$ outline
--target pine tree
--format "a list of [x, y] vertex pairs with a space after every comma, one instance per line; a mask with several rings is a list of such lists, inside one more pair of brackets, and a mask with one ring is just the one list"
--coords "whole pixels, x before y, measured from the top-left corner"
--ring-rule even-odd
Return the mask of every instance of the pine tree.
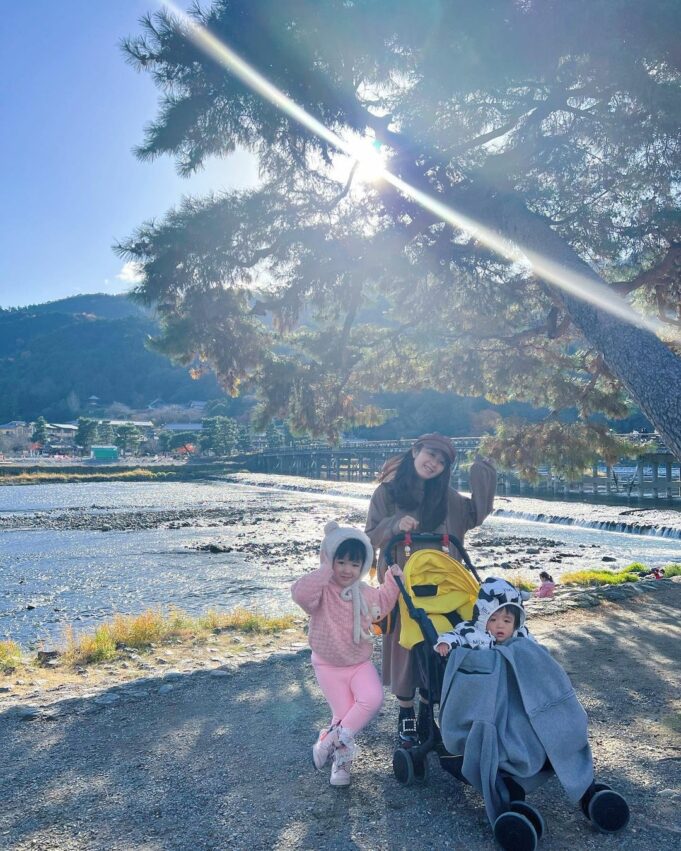
[[85, 451], [89, 451], [92, 445], [98, 441], [98, 421], [91, 418], [80, 417], [78, 420], [78, 429], [75, 438], [75, 444]]
[[[506, 0], [361, 4], [330, 0], [304, 6], [289, 0], [221, 1], [192, 15], [318, 120], [347, 140], [367, 138], [380, 147], [390, 173], [509, 242], [601, 287], [606, 301], [596, 305], [558, 286], [547, 266], [509, 261], [472, 230], [452, 227], [387, 182], [360, 183], [354, 163], [247, 87], [189, 40], [182, 23], [163, 12], [145, 23], [146, 34], [127, 41], [126, 53], [164, 89], [160, 111], [138, 153], [144, 159], [171, 152], [183, 173], [192, 173], [212, 154], [229, 154], [238, 144], [257, 155], [263, 180], [258, 189], [187, 200], [162, 221], [144, 226], [118, 249], [144, 269], [136, 297], [157, 307], [165, 326], [155, 347], [196, 370], [210, 366], [230, 393], [245, 379], [256, 383], [261, 397], [260, 420], [288, 417], [293, 429], [335, 437], [350, 423], [377, 422], [370, 395], [383, 389], [436, 387], [499, 402], [518, 400], [549, 408], [552, 414], [533, 437], [537, 447], [561, 440], [555, 426], [561, 411], [577, 409], [580, 428], [572, 432], [574, 452], [598, 451], [610, 459], [618, 451], [595, 415], [625, 417], [632, 399], [655, 425], [672, 451], [681, 458], [681, 343], [681, 217], [678, 210], [681, 5], [670, 0], [626, 0], [523, 3]], [[622, 296], [660, 324], [659, 336], [604, 309]]]
[[46, 430], [47, 423], [44, 417], [39, 416], [35, 422], [31, 439], [35, 443], [43, 445], [47, 442], [47, 428]]

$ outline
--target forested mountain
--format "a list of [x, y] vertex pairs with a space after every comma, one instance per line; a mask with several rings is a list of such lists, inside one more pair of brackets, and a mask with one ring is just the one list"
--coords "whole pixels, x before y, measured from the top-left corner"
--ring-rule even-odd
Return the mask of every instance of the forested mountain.
[[[99, 397], [102, 407], [117, 402], [139, 410], [158, 397], [168, 404], [214, 399], [223, 394], [211, 375], [193, 381], [185, 368], [173, 366], [167, 358], [149, 350], [145, 345], [147, 337], [157, 331], [157, 326], [149, 313], [125, 297], [96, 294], [78, 296], [19, 309], [0, 310], [0, 422], [16, 419], [33, 421], [40, 414], [53, 421], [70, 420], [87, 411], [87, 399], [93, 395]], [[413, 436], [435, 430], [452, 435], [479, 434], [488, 430], [493, 423], [493, 411], [504, 416], [523, 416], [530, 420], [542, 419], [549, 413], [517, 402], [495, 407], [481, 398], [469, 398], [430, 390], [401, 393], [385, 392], [374, 397], [375, 404], [393, 413], [384, 424], [373, 428], [357, 427], [352, 434], [374, 440]], [[624, 431], [649, 425], [639, 413], [612, 426]], [[371, 319], [381, 324], [380, 312]]]
[[153, 317], [124, 297], [99, 294], [79, 296], [19, 309], [0, 310], [0, 422], [15, 419], [33, 420], [41, 414], [51, 420], [72, 419], [84, 409], [88, 398], [95, 394], [104, 406], [116, 402], [135, 408], [143, 407], [156, 398], [172, 403], [211, 399], [221, 394], [213, 376], [193, 380], [184, 368], [173, 366], [166, 358], [147, 349], [144, 341], [157, 330]]

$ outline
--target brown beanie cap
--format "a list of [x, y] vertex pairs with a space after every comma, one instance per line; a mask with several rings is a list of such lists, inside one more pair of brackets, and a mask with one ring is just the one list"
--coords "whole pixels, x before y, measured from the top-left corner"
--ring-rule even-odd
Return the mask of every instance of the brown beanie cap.
[[457, 453], [454, 444], [449, 438], [438, 433], [431, 433], [420, 436], [414, 443], [414, 448], [426, 447], [440, 451], [450, 463], [454, 462]]

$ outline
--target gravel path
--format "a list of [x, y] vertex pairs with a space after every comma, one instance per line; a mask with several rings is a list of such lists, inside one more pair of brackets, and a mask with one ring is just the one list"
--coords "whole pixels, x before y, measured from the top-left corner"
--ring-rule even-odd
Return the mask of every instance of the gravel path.
[[[326, 718], [325, 705], [314, 682], [307, 651], [294, 652], [274, 652], [268, 659], [111, 687], [106, 691], [43, 705], [37, 711], [13, 707], [0, 714], [0, 849], [55, 851], [250, 849], [321, 849], [339, 851], [377, 851], [418, 848], [475, 851], [494, 847], [480, 796], [442, 773], [434, 756], [428, 786], [401, 788], [390, 769], [394, 707], [389, 699], [377, 720], [361, 738], [362, 751], [350, 789], [331, 789], [325, 772], [317, 773], [311, 766], [309, 746]], [[680, 583], [665, 580], [641, 595], [586, 608], [530, 606], [530, 626], [566, 667], [591, 718], [591, 736], [598, 776], [622, 791], [629, 799], [633, 821], [623, 834], [612, 837], [595, 833], [553, 780], [531, 797], [547, 820], [548, 833], [540, 849], [632, 849], [648, 851], [681, 847], [679, 763], [681, 756], [681, 717], [678, 696]]]

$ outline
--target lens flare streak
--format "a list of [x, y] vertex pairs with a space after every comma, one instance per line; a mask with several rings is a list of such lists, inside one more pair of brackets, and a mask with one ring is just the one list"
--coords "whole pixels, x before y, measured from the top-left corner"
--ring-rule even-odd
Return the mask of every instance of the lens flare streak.
[[378, 160], [376, 151], [345, 140], [311, 115], [210, 32], [170, 2], [164, 4], [180, 22], [187, 36], [193, 43], [254, 91], [304, 127], [364, 167], [371, 180], [383, 180], [446, 223], [469, 234], [490, 249], [512, 262], [525, 262], [537, 276], [573, 295], [631, 324], [636, 325], [656, 334], [662, 325], [635, 312], [629, 304], [606, 286], [566, 268], [540, 253], [508, 240], [494, 230], [454, 209], [388, 171]]

